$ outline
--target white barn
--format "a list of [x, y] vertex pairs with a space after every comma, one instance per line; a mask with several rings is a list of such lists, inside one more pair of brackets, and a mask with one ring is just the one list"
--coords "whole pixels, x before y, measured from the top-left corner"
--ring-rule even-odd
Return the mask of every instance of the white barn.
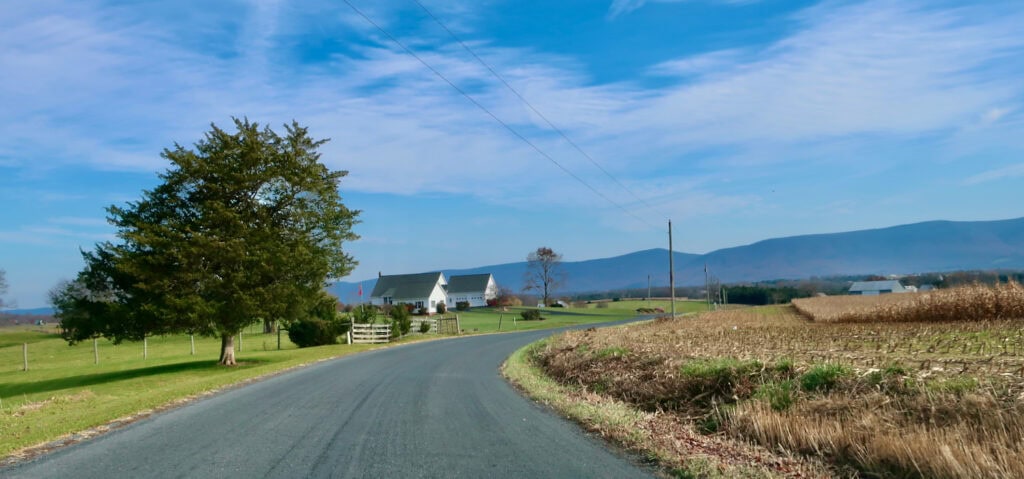
[[909, 292], [898, 280], [885, 280], [883, 281], [858, 281], [853, 283], [849, 290], [849, 294], [854, 295], [876, 295], [892, 293], [905, 293]]

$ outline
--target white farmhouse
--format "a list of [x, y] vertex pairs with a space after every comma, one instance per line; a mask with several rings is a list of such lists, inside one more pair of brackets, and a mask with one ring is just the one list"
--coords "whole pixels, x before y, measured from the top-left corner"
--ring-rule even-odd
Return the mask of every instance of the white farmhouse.
[[459, 302], [468, 302], [471, 307], [478, 307], [487, 306], [487, 300], [496, 299], [498, 294], [498, 288], [496, 282], [491, 274], [476, 274], [472, 275], [452, 275], [447, 287], [448, 303], [449, 308], [454, 309]]
[[430, 313], [437, 313], [437, 304], [443, 304], [447, 302], [448, 296], [446, 290], [447, 283], [443, 274], [439, 272], [428, 273], [395, 275], [380, 275], [370, 297], [370, 303], [374, 305], [395, 304], [403, 303], [410, 304], [417, 308], [424, 308]]

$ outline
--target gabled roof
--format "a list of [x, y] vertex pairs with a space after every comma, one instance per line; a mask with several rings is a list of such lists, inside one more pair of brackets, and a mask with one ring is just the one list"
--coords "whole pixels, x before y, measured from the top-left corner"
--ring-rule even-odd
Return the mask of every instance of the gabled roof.
[[850, 292], [861, 291], [884, 291], [901, 292], [906, 290], [898, 280], [884, 280], [882, 281], [858, 281], [853, 283], [849, 290]]
[[438, 283], [444, 285], [444, 279], [442, 273], [438, 272], [427, 273], [396, 275], [386, 275], [379, 277], [370, 297], [390, 297], [396, 299], [428, 298]]
[[468, 275], [450, 276], [447, 290], [449, 294], [460, 293], [482, 292], [486, 290], [488, 284], [492, 276], [491, 274], [476, 274], [472, 275]]

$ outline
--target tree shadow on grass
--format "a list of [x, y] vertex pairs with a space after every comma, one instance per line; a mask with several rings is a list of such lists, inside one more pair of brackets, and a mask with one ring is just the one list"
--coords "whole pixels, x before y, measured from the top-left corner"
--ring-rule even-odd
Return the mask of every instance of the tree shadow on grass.
[[595, 313], [591, 312], [580, 312], [565, 310], [560, 310], [557, 308], [547, 308], [542, 310], [542, 316], [595, 316]]
[[[221, 371], [228, 372], [234, 369], [219, 366], [216, 360], [199, 360], [100, 373], [79, 375], [24, 383], [0, 385], [0, 398], [56, 391], [67, 389], [85, 387], [114, 382], [154, 376], [167, 375], [191, 371]], [[239, 368], [248, 368], [271, 362], [267, 360], [246, 358]]]

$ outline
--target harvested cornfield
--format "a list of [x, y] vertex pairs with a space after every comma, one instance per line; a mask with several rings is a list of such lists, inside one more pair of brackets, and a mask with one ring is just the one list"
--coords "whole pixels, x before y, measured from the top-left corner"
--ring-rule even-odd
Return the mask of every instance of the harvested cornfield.
[[888, 294], [876, 296], [840, 296], [794, 299], [793, 304], [798, 311], [817, 322], [931, 322], [982, 321], [1012, 319], [1024, 319], [1024, 287], [1015, 282], [993, 286], [973, 285], [921, 293]]
[[843, 323], [810, 321], [788, 306], [714, 312], [691, 318], [658, 321], [630, 327], [565, 333], [536, 352], [535, 360], [552, 378], [688, 422], [696, 430], [824, 459], [834, 465], [837, 475], [962, 478], [985, 477], [1024, 477], [1024, 322], [1017, 320], [940, 322]]

